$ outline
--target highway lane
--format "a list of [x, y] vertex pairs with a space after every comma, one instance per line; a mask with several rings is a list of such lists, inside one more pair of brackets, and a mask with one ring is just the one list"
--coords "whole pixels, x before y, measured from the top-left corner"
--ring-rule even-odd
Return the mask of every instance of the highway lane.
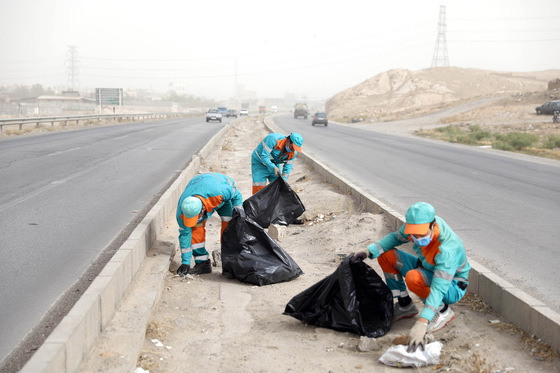
[[[329, 127], [311, 127], [311, 120], [295, 119], [290, 115], [273, 117], [275, 122], [284, 133], [299, 132], [304, 136], [303, 150], [315, 156], [342, 175], [403, 214], [412, 203], [423, 200], [434, 204], [437, 214], [446, 220], [464, 241], [469, 256], [560, 313], [560, 291], [556, 286], [560, 272], [560, 229], [560, 162], [532, 157], [411, 137], [396, 136], [329, 123]], [[372, 242], [380, 237], [372, 237]]]
[[101, 253], [138, 214], [186, 164], [190, 159], [225, 123], [205, 123], [203, 118], [186, 118], [59, 132], [35, 136], [21, 136], [0, 141], [0, 332], [0, 361], [4, 359], [45, 314], [58, 298], [78, 280]]

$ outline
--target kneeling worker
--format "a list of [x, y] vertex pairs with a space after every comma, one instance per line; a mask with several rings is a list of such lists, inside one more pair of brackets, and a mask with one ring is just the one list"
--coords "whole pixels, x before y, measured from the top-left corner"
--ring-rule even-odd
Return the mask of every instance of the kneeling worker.
[[[449, 306], [459, 301], [466, 292], [470, 267], [462, 241], [451, 229], [442, 218], [436, 216], [434, 206], [424, 202], [419, 202], [412, 205], [405, 214], [406, 223], [396, 232], [391, 233], [361, 251], [355, 253], [352, 260], [363, 260], [368, 257], [372, 259], [377, 258], [382, 269], [388, 286], [398, 300], [394, 308], [394, 321], [412, 317], [419, 311], [407, 292], [407, 287], [424, 301], [424, 307], [409, 334], [409, 352], [414, 352], [419, 345], [424, 349], [425, 334], [438, 331], [454, 318], [454, 313]], [[413, 241], [413, 250], [418, 256], [412, 255], [394, 247]]]
[[288, 137], [278, 133], [271, 133], [265, 137], [252, 153], [251, 161], [252, 181], [252, 194], [256, 193], [267, 185], [267, 180], [271, 182], [281, 176], [287, 181], [288, 176], [293, 168], [293, 164], [298, 152], [300, 152], [303, 141], [303, 136], [297, 133], [291, 133]]
[[[181, 276], [188, 274], [204, 274], [212, 272], [211, 261], [205, 246], [205, 237], [206, 233], [205, 226], [206, 220], [216, 211], [222, 220], [221, 235], [232, 218], [233, 207], [242, 205], [242, 195], [235, 186], [234, 181], [228, 176], [217, 173], [205, 173], [193, 177], [186, 187], [179, 200], [176, 214], [176, 218], [179, 226], [179, 241], [181, 252], [182, 263], [176, 272]], [[194, 256], [195, 266], [190, 268], [191, 256]]]

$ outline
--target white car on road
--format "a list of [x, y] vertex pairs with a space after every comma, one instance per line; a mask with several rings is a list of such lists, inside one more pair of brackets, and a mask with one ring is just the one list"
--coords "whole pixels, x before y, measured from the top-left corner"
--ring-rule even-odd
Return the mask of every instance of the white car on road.
[[222, 122], [222, 114], [216, 109], [209, 109], [207, 113], [206, 114], [206, 122], [213, 121], [217, 121]]

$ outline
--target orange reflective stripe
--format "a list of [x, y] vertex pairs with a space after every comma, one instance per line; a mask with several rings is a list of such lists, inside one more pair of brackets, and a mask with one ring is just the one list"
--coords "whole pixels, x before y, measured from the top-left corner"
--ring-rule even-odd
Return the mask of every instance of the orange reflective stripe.
[[222, 236], [225, 229], [227, 228], [229, 221], [223, 221], [222, 219], [221, 225], [220, 240], [220, 244], [222, 241]]
[[219, 196], [212, 196], [205, 199], [206, 198], [201, 198], [201, 199], [204, 204], [206, 208], [207, 212], [212, 212], [215, 208], [221, 204], [223, 200], [223, 196], [221, 195], [217, 195]]
[[253, 195], [257, 193], [260, 190], [264, 188], [265, 188], [266, 185], [253, 185], [252, 188], [252, 193]]
[[203, 222], [203, 223], [192, 228], [191, 237], [191, 244], [194, 244], [201, 243], [205, 242], [205, 222]]
[[427, 262], [432, 265], [435, 265], [435, 258], [440, 252], [440, 243], [439, 239], [440, 229], [438, 224], [436, 223], [434, 227], [434, 233], [433, 238], [429, 245], [423, 248], [422, 249], [422, 253], [426, 259]]
[[287, 141], [287, 137], [283, 138], [285, 139], [280, 139], [276, 140], [277, 142], [276, 146], [274, 148], [279, 150], [282, 151], [284, 149], [286, 141]]

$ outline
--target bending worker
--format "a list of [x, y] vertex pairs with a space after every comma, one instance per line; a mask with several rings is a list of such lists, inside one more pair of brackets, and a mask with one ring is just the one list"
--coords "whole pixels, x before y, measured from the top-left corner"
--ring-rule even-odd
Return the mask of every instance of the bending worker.
[[[420, 346], [424, 349], [425, 334], [438, 331], [454, 318], [454, 313], [449, 306], [459, 301], [466, 292], [470, 267], [462, 241], [440, 217], [435, 215], [434, 207], [426, 202], [419, 202], [412, 205], [405, 214], [406, 223], [396, 232], [391, 233], [361, 251], [355, 253], [352, 260], [360, 260], [377, 258], [382, 269], [388, 286], [398, 300], [394, 308], [394, 321], [415, 316], [419, 311], [408, 294], [407, 288], [424, 301], [424, 307], [418, 319], [410, 331], [408, 352], [413, 352]], [[413, 250], [418, 256], [412, 255], [394, 247], [413, 241]]]
[[[179, 227], [179, 241], [181, 252], [182, 263], [176, 272], [181, 276], [188, 274], [204, 274], [212, 272], [211, 262], [208, 252], [205, 247], [205, 237], [206, 233], [205, 226], [206, 221], [216, 210], [222, 221], [220, 238], [232, 217], [233, 207], [242, 205], [242, 195], [235, 186], [234, 181], [228, 176], [217, 173], [204, 173], [192, 178], [179, 199], [176, 217]], [[195, 266], [190, 268], [191, 256], [194, 256]]]
[[286, 181], [293, 167], [293, 163], [298, 152], [300, 152], [303, 141], [303, 137], [297, 133], [291, 133], [288, 137], [278, 133], [271, 133], [265, 137], [252, 153], [251, 163], [252, 179], [252, 194], [256, 193], [267, 185], [267, 180], [271, 182], [282, 176]]

